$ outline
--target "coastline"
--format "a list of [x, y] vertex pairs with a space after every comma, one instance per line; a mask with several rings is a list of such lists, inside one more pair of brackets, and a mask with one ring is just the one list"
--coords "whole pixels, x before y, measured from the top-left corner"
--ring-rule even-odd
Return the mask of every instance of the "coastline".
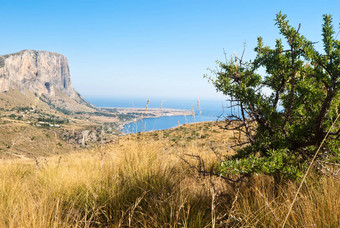
[[121, 121], [118, 126], [118, 130], [122, 132], [123, 134], [123, 130], [126, 124], [127, 125], [144, 119], [150, 119], [163, 117], [172, 116], [192, 116], [193, 114], [191, 110], [174, 109], [166, 108], [129, 108], [109, 107], [103, 107], [103, 109], [112, 109], [116, 110], [121, 114], [136, 114], [139, 116], [137, 117], [132, 119], [124, 120], [126, 121]]

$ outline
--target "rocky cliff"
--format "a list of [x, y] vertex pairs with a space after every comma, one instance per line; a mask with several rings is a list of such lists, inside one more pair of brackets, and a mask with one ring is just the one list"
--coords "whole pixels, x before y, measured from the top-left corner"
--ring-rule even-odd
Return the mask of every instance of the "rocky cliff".
[[42, 94], [53, 99], [57, 90], [71, 98], [78, 96], [77, 92], [73, 89], [70, 77], [70, 73], [68, 61], [66, 57], [60, 54], [46, 51], [24, 50], [16, 53], [0, 56], [0, 92], [5, 92], [12, 88], [17, 88], [23, 91], [23, 90], [27, 89], [40, 95]]

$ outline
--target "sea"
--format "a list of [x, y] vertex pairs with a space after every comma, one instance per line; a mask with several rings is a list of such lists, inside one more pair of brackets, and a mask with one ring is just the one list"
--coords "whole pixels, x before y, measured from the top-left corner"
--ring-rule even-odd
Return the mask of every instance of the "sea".
[[98, 107], [108, 107], [115, 108], [113, 107], [124, 108], [145, 108], [149, 99], [148, 108], [163, 108], [178, 109], [194, 111], [195, 115], [187, 116], [167, 116], [155, 118], [147, 118], [131, 123], [125, 125], [122, 131], [125, 133], [134, 133], [168, 129], [181, 125], [191, 123], [222, 120], [225, 119], [229, 112], [226, 108], [227, 104], [225, 100], [219, 99], [180, 99], [154, 99], [132, 98], [104, 98], [86, 97], [86, 100]]

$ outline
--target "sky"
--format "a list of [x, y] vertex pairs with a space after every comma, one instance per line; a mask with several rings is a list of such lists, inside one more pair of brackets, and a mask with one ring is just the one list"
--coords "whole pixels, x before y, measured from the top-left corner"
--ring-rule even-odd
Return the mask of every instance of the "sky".
[[100, 97], [143, 98], [179, 98], [222, 99], [223, 95], [218, 93], [203, 75], [209, 73], [208, 68], [215, 68], [217, 60], [224, 60], [224, 50], [229, 58], [235, 52], [241, 54], [245, 43], [246, 48], [245, 59], [253, 59], [257, 36], [263, 36], [264, 44], [273, 46], [275, 39], [280, 37], [274, 21], [276, 13], [280, 11], [287, 14], [290, 24], [297, 27], [301, 22], [300, 32], [313, 42], [321, 40], [322, 14], [332, 14], [335, 30], [339, 32], [340, 12], [340, 1], [336, 0], [254, 0], [250, 1], [208, 0], [65, 0], [0, 0], [0, 55], [12, 53], [25, 49], [41, 50], [57, 52], [67, 56], [70, 66], [72, 83], [76, 90], [86, 98]]

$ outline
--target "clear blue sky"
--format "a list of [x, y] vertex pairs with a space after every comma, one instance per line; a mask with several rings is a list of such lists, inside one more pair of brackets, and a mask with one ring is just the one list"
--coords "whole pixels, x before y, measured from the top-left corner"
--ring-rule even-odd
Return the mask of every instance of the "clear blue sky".
[[89, 0], [30, 0], [0, 0], [0, 54], [6, 54], [28, 49], [53, 51], [63, 54], [68, 58], [71, 69], [72, 82], [77, 91], [87, 97], [114, 97], [203, 98], [222, 98], [203, 77], [208, 67], [213, 68], [216, 60], [224, 60], [223, 47], [229, 56], [235, 51], [240, 54], [245, 41], [247, 46], [246, 57], [253, 58], [253, 49], [256, 45], [256, 39], [260, 34], [264, 39], [265, 44], [274, 44], [274, 39], [279, 36], [273, 20], [278, 10], [286, 13], [291, 23], [296, 26], [301, 23], [301, 32], [313, 41], [320, 41], [322, 14], [333, 14], [335, 30], [339, 32], [340, 12], [340, 1], [336, 0], [254, 0], [250, 1], [206, 0], [123, 0], [119, 1]]

